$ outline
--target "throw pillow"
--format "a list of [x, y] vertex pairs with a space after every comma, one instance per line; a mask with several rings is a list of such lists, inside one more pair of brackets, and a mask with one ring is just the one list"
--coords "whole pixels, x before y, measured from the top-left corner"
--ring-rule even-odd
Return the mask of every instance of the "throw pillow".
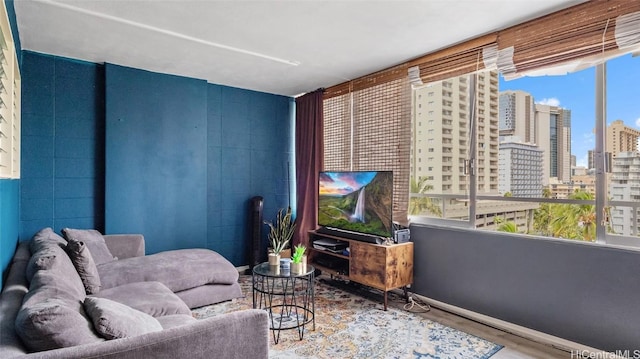
[[29, 351], [41, 351], [74, 346], [102, 341], [105, 340], [95, 334], [90, 321], [85, 317], [81, 302], [50, 297], [39, 303], [29, 305], [25, 304], [18, 313], [14, 324], [16, 332]]
[[120, 303], [103, 298], [91, 297], [87, 297], [84, 302], [84, 307], [86, 312], [92, 320], [96, 331], [106, 339], [115, 339], [131, 337], [157, 331], [161, 331], [163, 329], [158, 320], [147, 314]]
[[100, 279], [96, 265], [89, 251], [84, 242], [72, 240], [69, 240], [66, 249], [67, 253], [69, 256], [81, 279], [87, 294], [94, 294], [99, 292], [101, 286]]
[[88, 249], [96, 265], [98, 265], [115, 260], [115, 259], [106, 245], [106, 243], [101, 233], [96, 230], [87, 230], [64, 228], [62, 232], [67, 241], [74, 240], [84, 242]]

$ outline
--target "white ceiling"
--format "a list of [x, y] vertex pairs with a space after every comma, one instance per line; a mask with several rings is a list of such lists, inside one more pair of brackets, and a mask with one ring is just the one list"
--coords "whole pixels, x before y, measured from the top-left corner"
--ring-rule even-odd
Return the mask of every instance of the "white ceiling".
[[399, 64], [427, 53], [579, 3], [584, 0], [510, 0], [336, 1], [247, 1], [141, 0], [129, 1], [107, 0], [18, 0], [14, 2], [22, 49], [99, 63], [105, 62], [152, 71], [203, 79], [213, 83], [290, 96], [330, 86]]

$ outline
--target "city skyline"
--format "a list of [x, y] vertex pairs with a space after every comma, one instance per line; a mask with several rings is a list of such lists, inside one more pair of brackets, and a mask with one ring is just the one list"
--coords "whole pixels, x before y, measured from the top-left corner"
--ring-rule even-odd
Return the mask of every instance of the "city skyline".
[[[584, 70], [562, 76], [527, 77], [506, 81], [500, 75], [499, 92], [510, 90], [520, 90], [530, 93], [533, 97], [536, 103], [557, 106], [571, 110], [572, 116], [572, 140], [571, 144], [572, 154], [576, 156], [577, 165], [587, 167], [588, 161], [588, 151], [595, 148], [595, 136], [593, 132], [595, 125], [595, 66]], [[640, 106], [637, 102], [636, 89], [640, 83], [640, 59], [627, 55], [608, 61], [607, 66], [607, 116], [606, 121], [608, 125], [617, 120], [621, 120], [628, 126], [640, 130]]]

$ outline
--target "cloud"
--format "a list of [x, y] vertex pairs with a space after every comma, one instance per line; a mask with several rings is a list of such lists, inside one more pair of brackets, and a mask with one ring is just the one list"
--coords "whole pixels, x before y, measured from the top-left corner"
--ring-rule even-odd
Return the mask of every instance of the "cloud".
[[635, 123], [636, 127], [640, 128], [640, 118], [636, 119]]
[[535, 103], [543, 105], [556, 106], [556, 107], [560, 106], [560, 100], [557, 98], [545, 98]]

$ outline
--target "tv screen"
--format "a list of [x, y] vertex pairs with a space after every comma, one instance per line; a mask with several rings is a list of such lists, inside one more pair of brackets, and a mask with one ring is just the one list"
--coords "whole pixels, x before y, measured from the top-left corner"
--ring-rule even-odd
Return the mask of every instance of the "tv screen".
[[319, 172], [318, 225], [328, 228], [361, 233], [384, 237], [392, 237], [392, 223], [393, 171], [345, 171], [343, 172]]

